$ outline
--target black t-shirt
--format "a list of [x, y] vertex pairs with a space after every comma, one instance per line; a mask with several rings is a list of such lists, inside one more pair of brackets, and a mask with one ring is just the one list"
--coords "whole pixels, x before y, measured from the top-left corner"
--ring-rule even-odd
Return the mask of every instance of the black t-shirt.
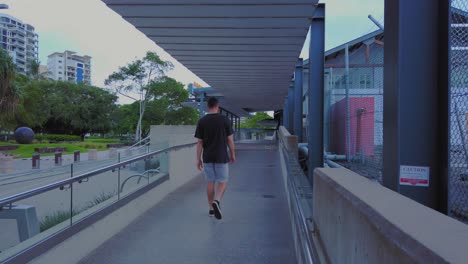
[[229, 162], [227, 147], [227, 137], [233, 134], [233, 129], [232, 129], [230, 120], [226, 117], [219, 114], [208, 114], [200, 119], [196, 128], [195, 137], [199, 139], [203, 140], [203, 163], [225, 163]]

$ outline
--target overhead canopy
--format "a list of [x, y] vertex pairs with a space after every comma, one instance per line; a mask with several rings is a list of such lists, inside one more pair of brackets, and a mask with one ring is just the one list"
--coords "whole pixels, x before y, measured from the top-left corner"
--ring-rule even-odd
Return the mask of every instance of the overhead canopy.
[[235, 108], [250, 111], [264, 111], [280, 109], [283, 104], [296, 62], [304, 43], [310, 24], [318, 0], [102, 0], [110, 7], [203, 80], [223, 94], [225, 101]]

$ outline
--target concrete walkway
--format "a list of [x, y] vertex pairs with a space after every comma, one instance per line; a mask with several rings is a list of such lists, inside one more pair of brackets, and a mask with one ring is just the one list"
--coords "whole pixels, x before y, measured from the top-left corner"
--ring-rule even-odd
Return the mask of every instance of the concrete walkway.
[[222, 220], [208, 217], [208, 210], [203, 179], [195, 179], [171, 194], [128, 227], [98, 248], [80, 263], [168, 263], [202, 263], [206, 264], [217, 263], [268, 263], [272, 264], [295, 263], [295, 259], [291, 227], [282, 178], [278, 151], [270, 145], [242, 146], [242, 143], [237, 153], [238, 159], [237, 163], [231, 166], [231, 180], [224, 199], [221, 204], [224, 216]]

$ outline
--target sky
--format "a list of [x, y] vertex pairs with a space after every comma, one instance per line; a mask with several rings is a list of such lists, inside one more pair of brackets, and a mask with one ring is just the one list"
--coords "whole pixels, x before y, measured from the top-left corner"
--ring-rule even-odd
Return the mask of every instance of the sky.
[[[168, 75], [185, 84], [195, 81], [202, 84], [206, 84], [135, 28], [120, 17], [99, 0], [0, 0], [1, 3], [9, 5], [9, 10], [0, 10], [0, 12], [14, 16], [26, 23], [33, 25], [39, 35], [39, 57], [42, 64], [47, 65], [47, 56], [54, 52], [62, 52], [66, 50], [76, 51], [80, 55], [88, 55], [92, 57], [92, 84], [104, 88], [104, 80], [113, 72], [135, 59], [143, 57], [147, 50], [156, 51], [163, 59], [172, 61], [176, 67]], [[383, 24], [384, 13], [384, 0], [320, 0], [326, 4], [326, 34], [325, 45], [327, 50], [365, 34], [378, 29], [367, 17], [370, 13]], [[308, 47], [306, 43], [300, 57], [308, 58]], [[131, 103], [121, 97], [119, 103]]]

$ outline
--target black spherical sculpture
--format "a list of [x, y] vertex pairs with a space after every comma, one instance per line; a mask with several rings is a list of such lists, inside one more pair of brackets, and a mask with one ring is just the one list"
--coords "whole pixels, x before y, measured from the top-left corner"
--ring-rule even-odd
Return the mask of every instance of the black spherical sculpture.
[[20, 144], [31, 144], [33, 140], [35, 135], [32, 129], [31, 129], [27, 127], [20, 127], [18, 128], [17, 128], [14, 134], [16, 142]]

